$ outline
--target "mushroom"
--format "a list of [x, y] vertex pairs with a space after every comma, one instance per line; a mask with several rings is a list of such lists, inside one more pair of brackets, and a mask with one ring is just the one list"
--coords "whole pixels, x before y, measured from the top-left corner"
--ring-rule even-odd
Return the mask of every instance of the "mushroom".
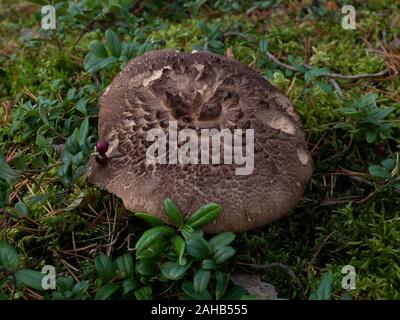
[[[211, 202], [219, 203], [223, 208], [217, 220], [203, 227], [206, 232], [213, 233], [229, 230], [239, 232], [267, 224], [289, 213], [298, 203], [312, 174], [312, 159], [308, 150], [301, 122], [288, 99], [256, 71], [234, 60], [205, 51], [182, 53], [175, 50], [160, 50], [149, 52], [130, 61], [111, 83], [99, 100], [100, 107], [98, 129], [100, 139], [107, 141], [108, 149], [106, 153], [107, 161], [103, 164], [96, 162], [93, 156], [89, 161], [86, 174], [89, 182], [104, 188], [121, 198], [127, 210], [153, 214], [168, 222], [163, 210], [163, 200], [169, 196], [187, 216], [203, 204]], [[146, 153], [152, 142], [148, 141], [147, 134], [151, 129], [161, 129], [168, 137], [171, 122], [176, 123], [177, 130], [192, 129], [200, 136], [202, 129], [232, 130], [237, 129], [254, 129], [254, 169], [251, 174], [238, 175], [236, 170], [238, 165], [234, 163], [184, 164], [178, 162], [162, 164], [149, 162]]]

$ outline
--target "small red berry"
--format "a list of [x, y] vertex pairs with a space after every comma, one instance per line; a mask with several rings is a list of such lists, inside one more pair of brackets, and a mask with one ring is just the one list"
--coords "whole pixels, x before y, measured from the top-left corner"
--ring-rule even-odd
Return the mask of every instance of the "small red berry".
[[99, 140], [96, 145], [96, 148], [98, 152], [101, 156], [104, 156], [108, 150], [109, 145], [107, 141], [103, 140]]
[[377, 149], [377, 153], [380, 157], [384, 157], [386, 154], [386, 149], [384, 145], [383, 144], [379, 144], [381, 145], [378, 145]]

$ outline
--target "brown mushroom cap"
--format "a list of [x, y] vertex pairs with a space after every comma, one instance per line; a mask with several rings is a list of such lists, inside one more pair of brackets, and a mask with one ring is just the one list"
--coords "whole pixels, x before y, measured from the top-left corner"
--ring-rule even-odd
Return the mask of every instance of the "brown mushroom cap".
[[[286, 214], [295, 207], [303, 193], [312, 173], [312, 159], [308, 151], [301, 123], [288, 99], [256, 71], [234, 60], [208, 52], [180, 53], [174, 50], [162, 50], [149, 52], [129, 62], [123, 71], [119, 73], [101, 97], [98, 129], [100, 139], [105, 139], [109, 144], [107, 164], [101, 165], [91, 158], [87, 171], [88, 181], [104, 188], [122, 199], [126, 208], [133, 211], [153, 214], [167, 221], [163, 208], [163, 200], [169, 196], [187, 216], [201, 206], [210, 202], [218, 203], [223, 207], [220, 216], [212, 223], [204, 227], [205, 232], [242, 231], [270, 223]], [[162, 128], [168, 137], [169, 121], [177, 121], [178, 129], [191, 128], [199, 131], [203, 128], [254, 129], [254, 172], [249, 175], [235, 175], [236, 164], [149, 164], [146, 160], [146, 151], [151, 142], [146, 141], [146, 132], [153, 128]]]

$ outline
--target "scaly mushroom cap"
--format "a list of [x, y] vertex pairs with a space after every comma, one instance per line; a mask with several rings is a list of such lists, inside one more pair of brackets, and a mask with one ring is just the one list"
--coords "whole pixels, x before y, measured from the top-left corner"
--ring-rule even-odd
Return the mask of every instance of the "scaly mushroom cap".
[[[204, 227], [205, 232], [213, 233], [227, 230], [242, 231], [270, 223], [286, 214], [295, 207], [303, 193], [312, 173], [312, 160], [305, 140], [301, 122], [287, 98], [254, 70], [234, 60], [208, 52], [180, 53], [174, 50], [162, 50], [149, 52], [129, 62], [123, 71], [119, 73], [101, 97], [98, 129], [100, 138], [109, 142], [108, 161], [105, 165], [100, 165], [92, 158], [88, 164], [87, 177], [89, 182], [105, 188], [122, 199], [126, 209], [153, 214], [167, 221], [163, 208], [163, 200], [169, 196], [185, 214], [190, 214], [202, 205], [211, 202], [219, 203], [222, 207], [221, 215], [212, 223]], [[199, 129], [254, 129], [254, 171], [248, 175], [235, 175], [236, 164], [150, 164], [146, 159], [147, 148], [153, 143], [146, 140], [146, 132], [154, 127], [164, 129], [168, 141], [168, 129], [170, 121], [177, 121], [179, 131], [184, 128]]]

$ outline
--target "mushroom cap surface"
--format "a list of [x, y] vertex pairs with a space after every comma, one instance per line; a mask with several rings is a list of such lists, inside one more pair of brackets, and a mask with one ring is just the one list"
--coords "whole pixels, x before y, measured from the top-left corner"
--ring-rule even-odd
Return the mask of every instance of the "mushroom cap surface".
[[[237, 61], [204, 51], [189, 53], [181, 53], [175, 50], [161, 50], [149, 52], [130, 61], [111, 83], [99, 100], [99, 119], [98, 128], [99, 138], [107, 141], [109, 145], [107, 153], [108, 160], [105, 165], [98, 164], [93, 157], [89, 161], [86, 175], [89, 182], [104, 188], [121, 198], [127, 210], [152, 214], [168, 222], [163, 207], [164, 198], [170, 197], [187, 217], [205, 203], [214, 202], [222, 206], [222, 212], [215, 221], [203, 227], [206, 232], [213, 233], [229, 230], [236, 232], [243, 231], [267, 224], [289, 213], [298, 203], [312, 174], [313, 165], [300, 120], [288, 99], [259, 73]], [[167, 135], [170, 121], [177, 121], [178, 131], [187, 128], [194, 129], [200, 134], [201, 129], [254, 129], [254, 171], [248, 175], [235, 175], [236, 164], [173, 164], [149, 164], [146, 158], [146, 151], [152, 142], [146, 141], [147, 130], [160, 127]]]

